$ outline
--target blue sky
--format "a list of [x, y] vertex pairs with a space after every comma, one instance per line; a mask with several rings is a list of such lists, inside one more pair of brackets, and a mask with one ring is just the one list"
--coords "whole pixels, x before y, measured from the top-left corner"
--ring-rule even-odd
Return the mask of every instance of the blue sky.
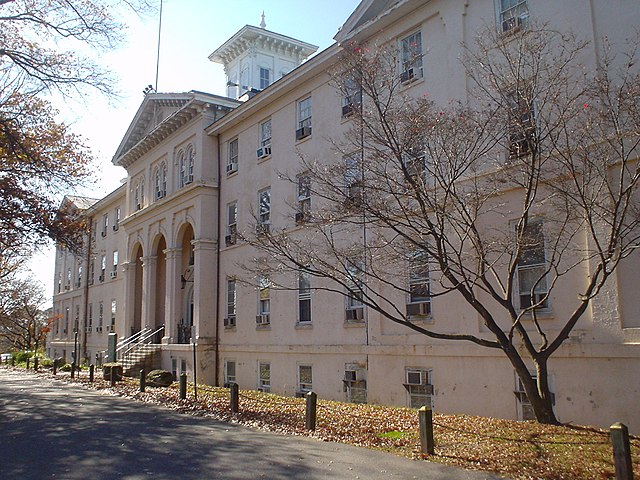
[[[211, 63], [207, 56], [246, 24], [258, 26], [264, 10], [267, 29], [319, 46], [319, 51], [331, 45], [335, 34], [358, 4], [360, 0], [323, 0], [319, 2], [306, 2], [297, 0], [163, 0], [162, 33], [161, 37], [158, 88], [159, 92], [178, 92], [196, 90], [225, 95], [225, 79], [222, 65]], [[158, 16], [143, 19], [131, 14], [127, 20], [128, 27], [126, 44], [96, 60], [118, 77], [117, 87], [122, 98], [113, 104], [102, 97], [89, 97], [78, 103], [68, 101], [60, 107], [66, 122], [73, 124], [74, 131], [84, 137], [98, 158], [96, 185], [79, 194], [100, 198], [115, 189], [126, 175], [125, 170], [111, 165], [111, 159], [124, 135], [143, 98], [142, 90], [149, 84], [155, 84], [158, 29]], [[33, 275], [44, 284], [47, 292], [53, 291], [54, 256], [51, 248], [36, 255], [30, 265]]]

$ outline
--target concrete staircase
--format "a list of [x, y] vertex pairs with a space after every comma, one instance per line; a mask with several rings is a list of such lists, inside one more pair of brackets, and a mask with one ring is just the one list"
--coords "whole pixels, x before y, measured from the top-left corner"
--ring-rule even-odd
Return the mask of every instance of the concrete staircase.
[[123, 375], [132, 377], [136, 377], [143, 368], [145, 372], [161, 368], [161, 345], [157, 344], [143, 343], [139, 343], [131, 347], [123, 356], [120, 361], [123, 367]]

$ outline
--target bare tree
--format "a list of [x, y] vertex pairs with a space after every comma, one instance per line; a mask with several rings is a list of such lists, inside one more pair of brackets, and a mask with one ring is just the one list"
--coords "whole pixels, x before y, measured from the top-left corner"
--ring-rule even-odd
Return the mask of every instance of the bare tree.
[[[548, 360], [568, 338], [596, 295], [601, 291], [622, 260], [639, 247], [638, 202], [640, 122], [640, 85], [635, 47], [625, 59], [607, 53], [594, 73], [582, 69], [590, 46], [568, 34], [534, 25], [507, 38], [490, 29], [482, 32], [474, 45], [464, 47], [464, 67], [470, 87], [469, 99], [438, 106], [425, 95], [414, 97], [405, 89], [406, 77], [397, 75], [397, 51], [368, 45], [346, 45], [334, 79], [351, 115], [352, 127], [345, 140], [334, 143], [342, 158], [335, 162], [303, 160], [299, 173], [285, 176], [295, 182], [305, 177], [315, 206], [295, 216], [302, 229], [263, 232], [248, 241], [264, 254], [250, 270], [279, 279], [279, 272], [298, 271], [315, 277], [314, 288], [337, 292], [393, 321], [433, 339], [469, 342], [503, 352], [515, 369], [539, 422], [557, 424], [549, 385]], [[484, 323], [479, 333], [476, 320], [458, 330], [433, 326], [423, 320], [430, 315], [431, 301], [443, 296], [441, 303], [465, 301]], [[296, 288], [295, 283], [280, 281], [281, 288]], [[562, 300], [553, 293], [563, 291]]]
[[24, 252], [48, 238], [71, 246], [77, 237], [79, 224], [71, 212], [58, 210], [63, 193], [69, 192], [90, 180], [92, 155], [82, 140], [66, 125], [58, 120], [58, 112], [52, 108], [47, 95], [54, 93], [79, 96], [91, 90], [113, 97], [115, 93], [115, 82], [108, 70], [97, 65], [89, 56], [78, 53], [84, 50], [93, 53], [113, 48], [123, 37], [124, 27], [118, 19], [124, 8], [140, 12], [150, 11], [150, 3], [144, 0], [122, 2], [106, 0], [0, 0], [0, 249], [12, 248]]

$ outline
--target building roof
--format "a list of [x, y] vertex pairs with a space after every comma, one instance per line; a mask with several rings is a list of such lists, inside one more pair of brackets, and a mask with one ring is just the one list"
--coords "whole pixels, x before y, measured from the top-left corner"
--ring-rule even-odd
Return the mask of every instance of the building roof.
[[207, 57], [213, 62], [227, 65], [252, 46], [267, 50], [281, 51], [286, 53], [290, 56], [298, 57], [301, 61], [317, 51], [318, 47], [314, 45], [280, 34], [261, 28], [249, 25], [245, 25], [241, 29], [222, 45]]
[[[146, 95], [119, 146], [112, 160], [113, 164], [127, 168], [142, 155], [158, 144], [183, 125], [207, 108], [227, 111], [237, 106], [240, 102], [229, 98], [197, 91], [179, 93], [150, 93]], [[172, 112], [164, 118], [159, 117], [161, 109]]]
[[63, 201], [63, 205], [65, 201], [73, 204], [76, 209], [81, 210], [85, 210], [89, 208], [101, 199], [86, 197], [82, 196], [66, 195]]

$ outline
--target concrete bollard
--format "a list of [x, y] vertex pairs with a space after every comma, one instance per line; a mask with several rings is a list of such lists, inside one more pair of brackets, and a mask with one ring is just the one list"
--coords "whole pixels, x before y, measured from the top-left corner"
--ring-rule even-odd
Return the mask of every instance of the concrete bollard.
[[30, 359], [31, 358], [27, 357], [26, 362], [26, 369], [29, 370], [30, 368]]
[[433, 455], [434, 453], [433, 417], [431, 408], [424, 406], [418, 410], [419, 415], [420, 435], [421, 452]]
[[180, 399], [186, 399], [187, 383], [187, 377], [186, 373], [182, 373], [179, 378], [179, 393]]
[[231, 413], [239, 413], [239, 387], [237, 383], [230, 383], [230, 403]]
[[314, 431], [316, 427], [317, 409], [317, 394], [314, 392], [308, 392], [305, 397], [306, 402], [305, 417], [305, 429], [310, 431]]
[[110, 371], [110, 386], [115, 388], [117, 375], [114, 368], [112, 367]]
[[57, 359], [54, 359], [53, 362], [53, 370], [52, 372], [54, 376], [57, 374]]
[[38, 371], [39, 365], [38, 357], [36, 356], [34, 359], [34, 371]]
[[75, 362], [76, 361], [72, 362], [71, 367], [70, 377], [73, 379], [75, 378], [75, 373], [76, 367]]
[[89, 367], [89, 382], [92, 383], [94, 382], [95, 367], [92, 363]]
[[141, 392], [145, 392], [146, 384], [146, 378], [144, 369], [141, 369], [139, 375], [139, 391]]
[[610, 435], [612, 443], [614, 460], [615, 466], [616, 480], [633, 480], [633, 467], [632, 463], [628, 429], [627, 425], [617, 422], [610, 427]]

